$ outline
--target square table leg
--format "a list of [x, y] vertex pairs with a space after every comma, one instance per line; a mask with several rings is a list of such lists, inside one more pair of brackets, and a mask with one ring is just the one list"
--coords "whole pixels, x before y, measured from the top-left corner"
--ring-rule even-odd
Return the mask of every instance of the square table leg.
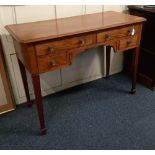
[[26, 71], [25, 67], [19, 59], [18, 58], [18, 62], [20, 70], [23, 83], [26, 96], [28, 108], [29, 107], [33, 106], [32, 105], [32, 101], [31, 103], [30, 97], [28, 85], [26, 73]]
[[34, 91], [36, 99], [38, 112], [40, 124], [40, 131], [42, 135], [45, 134], [46, 134], [46, 129], [45, 125], [44, 114], [42, 100], [41, 90], [40, 83], [40, 76], [38, 75], [32, 75], [32, 81], [34, 89]]
[[132, 85], [131, 92], [133, 95], [136, 91], [136, 87], [137, 75], [138, 64], [139, 54], [139, 47], [136, 47], [133, 52], [133, 64], [132, 68], [133, 66], [132, 79]]
[[106, 46], [106, 78], [110, 77], [109, 76], [110, 70], [110, 62], [111, 50], [111, 46]]

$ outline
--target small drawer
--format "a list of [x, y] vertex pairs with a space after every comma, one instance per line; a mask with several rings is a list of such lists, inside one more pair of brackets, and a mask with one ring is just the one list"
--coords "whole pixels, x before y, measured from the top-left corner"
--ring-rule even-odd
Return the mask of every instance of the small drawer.
[[56, 56], [47, 55], [38, 57], [37, 58], [38, 63], [39, 73], [41, 73], [53, 70], [60, 68], [64, 66], [67, 66], [69, 63], [69, 57], [67, 53], [65, 52], [62, 54], [60, 54]]
[[93, 34], [82, 35], [75, 37], [64, 39], [59, 40], [55, 41], [48, 41], [43, 43], [39, 43], [35, 45], [37, 57], [38, 56], [49, 54], [55, 55], [60, 53], [61, 52], [62, 54], [62, 51], [66, 51], [66, 50], [78, 47], [80, 47], [93, 44], [93, 42], [94, 44], [96, 40], [96, 36], [93, 32]]
[[134, 37], [130, 37], [126, 38], [120, 40], [118, 44], [118, 51], [123, 51], [128, 49], [133, 48], [137, 46], [138, 37], [136, 34]]
[[131, 25], [133, 26], [129, 26], [121, 28], [111, 30], [100, 32], [97, 33], [97, 41], [98, 43], [111, 41], [112, 40], [118, 38], [129, 36], [133, 36], [137, 34], [138, 30], [138, 25]]

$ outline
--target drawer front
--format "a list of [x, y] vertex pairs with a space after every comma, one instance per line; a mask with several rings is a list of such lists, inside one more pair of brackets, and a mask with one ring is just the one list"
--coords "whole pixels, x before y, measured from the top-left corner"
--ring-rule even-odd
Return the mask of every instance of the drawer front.
[[96, 39], [96, 35], [94, 34], [87, 34], [89, 35], [84, 35], [71, 38], [55, 41], [50, 41], [38, 44], [36, 44], [35, 49], [36, 47], [36, 52], [37, 56], [45, 55], [51, 53], [49, 54], [55, 55], [61, 53], [59, 52], [63, 53], [62, 52], [67, 50], [68, 49], [90, 45], [94, 43], [95, 43]]
[[134, 26], [130, 26], [122, 28], [110, 30], [106, 31], [100, 32], [97, 33], [97, 41], [98, 43], [111, 41], [112, 40], [116, 38], [119, 38], [129, 36], [133, 36], [138, 33], [138, 25], [132, 25]]
[[69, 55], [65, 52], [62, 54], [61, 54], [54, 56], [48, 55], [37, 57], [39, 72], [40, 73], [41, 73], [54, 70], [61, 68], [61, 67], [69, 65]]
[[118, 51], [122, 51], [126, 50], [130, 48], [133, 48], [137, 46], [138, 38], [138, 37], [136, 34], [134, 37], [130, 37], [126, 38], [120, 40], [118, 46]]

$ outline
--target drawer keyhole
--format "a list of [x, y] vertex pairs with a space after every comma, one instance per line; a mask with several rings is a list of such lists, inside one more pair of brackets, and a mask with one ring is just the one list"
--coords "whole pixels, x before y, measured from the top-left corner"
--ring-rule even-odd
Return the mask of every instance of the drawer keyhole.
[[112, 38], [109, 34], [105, 34], [105, 39], [108, 40]]
[[80, 46], [83, 46], [85, 44], [85, 40], [84, 39], [80, 39]]
[[55, 48], [53, 47], [49, 47], [49, 51], [52, 53], [56, 52], [55, 51]]

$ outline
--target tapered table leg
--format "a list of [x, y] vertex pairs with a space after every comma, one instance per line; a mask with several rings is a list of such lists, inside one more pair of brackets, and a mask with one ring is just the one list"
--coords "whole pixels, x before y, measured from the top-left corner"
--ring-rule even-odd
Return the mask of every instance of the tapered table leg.
[[19, 59], [18, 58], [18, 62], [20, 70], [23, 83], [26, 96], [28, 108], [29, 107], [33, 106], [32, 105], [32, 103], [30, 99], [29, 91], [27, 79], [25, 67]]
[[138, 64], [139, 52], [139, 47], [137, 47], [134, 49], [133, 58], [133, 71], [132, 75], [133, 73], [132, 78], [132, 85], [131, 92], [133, 95], [136, 91], [136, 87], [137, 75]]
[[34, 91], [36, 99], [38, 111], [39, 118], [40, 124], [40, 131], [42, 135], [47, 133], [46, 132], [44, 117], [43, 106], [42, 101], [41, 90], [40, 83], [40, 79], [39, 75], [32, 75], [32, 81], [34, 89]]
[[106, 78], [110, 77], [109, 76], [110, 68], [110, 59], [111, 51], [111, 47], [110, 46], [106, 46]]

